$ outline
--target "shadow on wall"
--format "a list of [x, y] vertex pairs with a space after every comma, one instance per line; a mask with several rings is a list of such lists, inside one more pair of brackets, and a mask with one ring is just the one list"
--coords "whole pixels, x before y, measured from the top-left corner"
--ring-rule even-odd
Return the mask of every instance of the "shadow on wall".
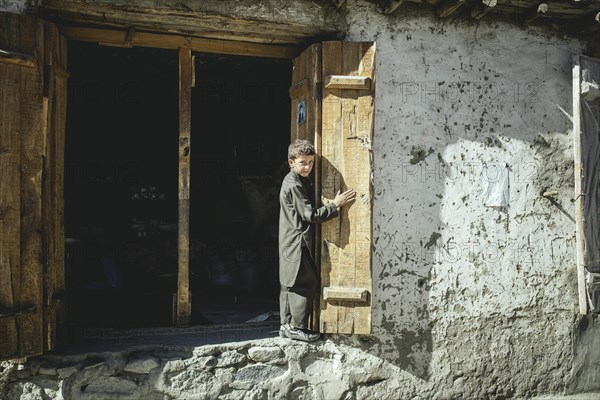
[[[569, 120], [557, 110], [556, 103], [566, 108], [570, 103], [570, 50], [568, 46], [552, 50], [521, 38], [523, 46], [500, 47], [504, 61], [490, 64], [493, 53], [476, 52], [432, 33], [421, 32], [402, 44], [381, 35], [378, 39], [378, 74], [374, 147], [373, 248], [373, 335], [360, 341], [365, 350], [422, 379], [428, 380], [432, 376], [434, 348], [440, 342], [450, 355], [455, 350], [468, 360], [469, 339], [461, 336], [462, 327], [495, 315], [509, 314], [516, 309], [528, 310], [529, 296], [535, 296], [535, 290], [526, 286], [527, 274], [554, 275], [540, 259], [533, 261], [531, 249], [518, 247], [529, 240], [540, 247], [538, 254], [550, 253], [546, 228], [534, 219], [534, 211], [559, 224], [557, 236], [573, 221], [539, 194], [547, 188], [563, 188], [557, 203], [568, 206], [568, 190], [572, 185], [572, 161], [567, 137], [570, 127]], [[483, 163], [509, 164], [511, 201], [507, 210], [484, 207], [482, 199], [482, 167]], [[556, 259], [548, 260], [555, 266], [564, 261], [562, 252]], [[522, 59], [527, 68], [510, 64], [513, 59]], [[423, 51], [423, 42], [436, 51]], [[402, 59], [393, 57], [402, 47]], [[485, 47], [487, 39], [482, 39], [478, 45]], [[542, 307], [553, 307], [552, 300]]]

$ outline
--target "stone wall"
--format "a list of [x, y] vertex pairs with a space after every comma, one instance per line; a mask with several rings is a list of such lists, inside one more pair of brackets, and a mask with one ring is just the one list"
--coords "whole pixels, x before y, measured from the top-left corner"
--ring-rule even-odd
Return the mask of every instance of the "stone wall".
[[131, 349], [127, 352], [93, 353], [71, 356], [44, 356], [31, 360], [25, 365], [3, 364], [4, 392], [0, 392], [0, 397], [9, 400], [75, 399], [80, 400], [98, 400], [127, 399], [154, 400], [183, 399], [187, 400], [216, 399], [238, 400], [297, 399], [315, 400], [322, 399], [355, 399], [396, 398], [394, 392], [400, 385], [397, 368], [372, 355], [350, 346], [329, 340], [313, 344], [274, 338], [254, 341], [195, 347], [174, 347]]
[[[82, 351], [65, 354], [46, 355], [30, 359], [24, 364], [0, 363], [0, 398], [10, 400], [196, 400], [213, 399], [236, 400], [338, 400], [406, 399], [417, 400], [442, 399], [530, 399], [536, 393], [564, 393], [568, 377], [527, 375], [535, 390], [524, 390], [516, 382], [517, 376], [497, 374], [506, 367], [500, 359], [493, 360], [493, 364], [482, 365], [477, 355], [470, 361], [472, 369], [443, 364], [439, 368], [453, 373], [454, 379], [447, 381], [414, 379], [413, 375], [380, 357], [373, 355], [373, 341], [369, 339], [330, 337], [313, 344], [273, 338], [198, 346], [139, 342], [126, 346], [111, 346], [122, 350], [100, 351]], [[580, 329], [580, 340], [588, 343], [576, 347], [582, 350], [573, 364], [581, 364], [580, 380], [590, 382], [586, 388], [582, 386], [576, 391], [597, 389], [598, 363], [598, 320], [586, 319], [587, 326]], [[502, 352], [511, 364], [521, 363], [522, 367], [530, 367], [544, 358], [543, 354], [526, 353], [513, 356], [500, 349], [508, 347], [501, 343], [491, 346], [492, 357]], [[479, 348], [470, 345], [479, 334], [472, 332], [452, 332], [461, 335], [468, 348], [482, 354], [491, 341], [481, 337]], [[180, 334], [179, 342], [201, 341], [202, 334]], [[595, 400], [600, 394], [588, 392], [573, 398], [580, 400]], [[539, 337], [548, 338], [553, 332], [541, 332]], [[560, 396], [548, 395], [542, 399], [555, 400]], [[553, 355], [554, 362], [559, 363], [561, 355]], [[485, 379], [477, 378], [478, 374], [485, 375]]]

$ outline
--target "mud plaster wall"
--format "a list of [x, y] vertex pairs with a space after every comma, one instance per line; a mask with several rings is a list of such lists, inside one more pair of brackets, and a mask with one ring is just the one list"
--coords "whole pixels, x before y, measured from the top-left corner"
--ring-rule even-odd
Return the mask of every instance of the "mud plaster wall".
[[[374, 343], [371, 350], [416, 377], [445, 386], [450, 391], [471, 393], [473, 399], [488, 395], [522, 395], [528, 391], [597, 387], [598, 382], [580, 380], [580, 374], [597, 374], [597, 368], [582, 371], [572, 362], [579, 354], [573, 342], [579, 331], [575, 322], [577, 303], [573, 193], [573, 155], [571, 121], [559, 108], [572, 112], [571, 57], [580, 52], [580, 43], [545, 30], [527, 30], [509, 23], [484, 20], [479, 23], [437, 20], [416, 7], [387, 18], [363, 1], [348, 1], [348, 40], [373, 40], [377, 42], [377, 86], [374, 152], [375, 168], [373, 296]], [[482, 206], [482, 162], [494, 168], [506, 162], [510, 169], [510, 203], [506, 211]], [[541, 196], [545, 190], [558, 192], [553, 201]], [[587, 330], [599, 328], [585, 323]]]
[[31, 11], [33, 8], [41, 3], [41, 0], [0, 0], [0, 12], [24, 13]]

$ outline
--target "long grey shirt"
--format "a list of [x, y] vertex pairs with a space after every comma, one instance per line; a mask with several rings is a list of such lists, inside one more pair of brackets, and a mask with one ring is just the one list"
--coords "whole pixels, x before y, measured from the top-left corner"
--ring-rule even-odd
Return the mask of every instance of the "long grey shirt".
[[287, 287], [293, 287], [299, 270], [303, 244], [311, 251], [314, 237], [312, 224], [323, 222], [338, 215], [336, 204], [332, 203], [319, 208], [315, 208], [309, 180], [290, 170], [283, 181], [280, 193], [279, 242], [279, 271], [280, 283]]

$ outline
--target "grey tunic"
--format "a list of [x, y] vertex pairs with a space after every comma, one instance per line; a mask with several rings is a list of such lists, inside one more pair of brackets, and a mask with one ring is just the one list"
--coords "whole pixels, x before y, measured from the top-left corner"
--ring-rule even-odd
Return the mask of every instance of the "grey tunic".
[[302, 245], [306, 246], [309, 250], [313, 259], [312, 248], [314, 234], [312, 224], [323, 222], [338, 215], [336, 204], [332, 203], [316, 209], [311, 193], [309, 180], [290, 170], [283, 181], [280, 193], [279, 242], [279, 272], [280, 282], [283, 286], [292, 287], [296, 280], [301, 261], [302, 251]]

